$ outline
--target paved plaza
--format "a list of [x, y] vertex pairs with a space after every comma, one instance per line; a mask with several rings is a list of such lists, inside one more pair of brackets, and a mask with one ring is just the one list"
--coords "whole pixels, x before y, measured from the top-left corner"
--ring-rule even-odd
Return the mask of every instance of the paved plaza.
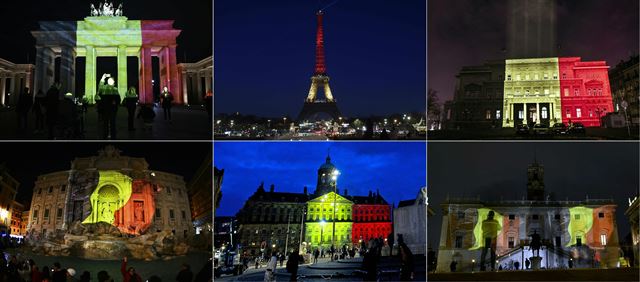
[[[154, 107], [156, 117], [150, 130], [145, 128], [142, 119], [135, 119], [134, 123], [135, 131], [128, 131], [127, 124], [127, 113], [126, 108], [122, 107], [118, 109], [116, 122], [117, 130], [116, 139], [135, 140], [209, 140], [212, 138], [211, 129], [212, 127], [205, 109], [203, 106], [198, 105], [196, 106], [174, 106], [172, 109], [172, 121], [164, 121], [163, 110], [161, 107]], [[34, 132], [35, 128], [35, 115], [30, 112], [28, 119], [28, 129], [24, 132], [18, 132], [17, 127], [17, 116], [15, 110], [0, 110], [0, 139], [27, 140], [47, 140], [47, 132]], [[85, 131], [84, 138], [68, 138], [71, 139], [104, 140], [102, 134], [102, 124], [98, 120], [97, 112], [95, 107], [89, 107], [84, 119], [85, 127]]]

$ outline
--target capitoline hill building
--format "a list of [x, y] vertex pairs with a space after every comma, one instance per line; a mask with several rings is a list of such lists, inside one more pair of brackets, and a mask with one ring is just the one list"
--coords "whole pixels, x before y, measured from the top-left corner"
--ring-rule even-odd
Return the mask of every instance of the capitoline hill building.
[[105, 222], [116, 226], [122, 233], [134, 236], [150, 232], [171, 231], [178, 239], [189, 239], [194, 233], [188, 195], [185, 182], [182, 176], [166, 172], [151, 170], [146, 160], [142, 158], [124, 156], [114, 146], [107, 146], [95, 156], [75, 158], [72, 162], [69, 170], [48, 173], [38, 176], [33, 190], [28, 227], [29, 236], [40, 238], [67, 231], [78, 222], [82, 224]]
[[[593, 267], [608, 268], [618, 267], [620, 251], [615, 213], [617, 206], [613, 200], [588, 199], [579, 201], [557, 200], [545, 193], [544, 166], [534, 161], [527, 169], [527, 197], [523, 200], [484, 201], [477, 199], [459, 199], [449, 198], [441, 205], [443, 216], [437, 262], [437, 272], [449, 272], [451, 261], [457, 261], [457, 270], [462, 272], [479, 270], [483, 248], [495, 248], [497, 264], [509, 268], [517, 261], [521, 267], [525, 265], [525, 260], [533, 257], [530, 245], [531, 235], [535, 233], [541, 236], [542, 247], [539, 253], [541, 259], [541, 267], [548, 269], [559, 268], [568, 268], [570, 260], [575, 268], [589, 268]], [[489, 213], [494, 213], [493, 220], [496, 224], [492, 231], [485, 229], [485, 222], [491, 220]], [[484, 246], [490, 238], [492, 246]]]

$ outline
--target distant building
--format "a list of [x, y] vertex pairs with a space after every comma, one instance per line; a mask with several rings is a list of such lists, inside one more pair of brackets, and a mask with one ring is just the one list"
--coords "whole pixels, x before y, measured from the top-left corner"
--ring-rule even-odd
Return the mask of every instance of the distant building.
[[211, 170], [212, 166], [212, 154], [209, 153], [187, 185], [189, 197], [192, 221], [195, 229], [195, 234], [200, 234], [201, 231], [205, 230], [210, 232], [212, 227], [213, 215], [213, 184]]
[[32, 79], [35, 66], [31, 64], [16, 64], [0, 58], [0, 106], [3, 107], [16, 105], [18, 97], [25, 87], [30, 88], [30, 91], [33, 91], [33, 79]]
[[489, 61], [480, 66], [464, 66], [456, 76], [456, 82], [453, 100], [445, 102], [443, 110], [443, 127], [446, 129], [457, 129], [501, 127], [503, 113], [502, 109], [504, 82], [504, 72], [505, 66], [504, 61]]
[[[571, 260], [574, 268], [598, 267], [603, 268], [613, 268], [618, 266], [620, 252], [615, 212], [617, 206], [613, 200], [556, 201], [544, 194], [544, 166], [535, 162], [528, 167], [527, 200], [489, 202], [476, 199], [449, 199], [441, 205], [443, 216], [437, 262], [437, 272], [449, 272], [452, 260], [457, 262], [457, 271], [463, 272], [481, 269], [485, 260], [484, 268], [490, 269], [490, 252], [495, 252], [497, 263], [494, 267], [512, 268], [516, 260], [520, 266], [525, 266], [525, 259], [533, 256], [529, 246], [534, 233], [540, 236], [542, 247], [538, 255], [542, 257], [541, 266], [547, 269], [566, 268]], [[489, 250], [484, 261], [482, 254], [485, 248]]]
[[11, 230], [12, 222], [12, 216], [11, 212], [13, 203], [14, 203], [17, 192], [20, 185], [16, 179], [12, 177], [8, 169], [5, 164], [0, 164], [0, 234], [9, 234]]
[[28, 227], [30, 211], [28, 210], [22, 212], [21, 217], [20, 225], [20, 229], [18, 234], [21, 236], [27, 236]]
[[22, 214], [24, 209], [24, 205], [16, 201], [13, 201], [11, 208], [11, 222], [10, 235], [12, 235], [12, 237], [16, 236], [20, 236], [19, 233], [20, 233], [22, 218]]
[[222, 193], [221, 188], [223, 180], [224, 173], [224, 169], [221, 170], [216, 167], [214, 167], [214, 179], [213, 186], [214, 206], [216, 210], [219, 207], [220, 201], [222, 197]]
[[397, 241], [400, 234], [401, 234], [405, 242], [414, 254], [421, 254], [426, 255], [426, 238], [427, 204], [426, 187], [421, 189], [417, 195], [416, 199], [400, 201], [397, 208], [393, 209], [393, 228], [395, 240]]
[[629, 199], [629, 206], [625, 212], [625, 214], [628, 218], [630, 223], [631, 234], [633, 253], [633, 265], [637, 268], [640, 264], [640, 237], [639, 233], [640, 231], [639, 208], [640, 200], [637, 196], [633, 199]]
[[640, 123], [640, 118], [639, 113], [640, 107], [638, 93], [640, 93], [639, 70], [639, 56], [635, 55], [630, 57], [627, 61], [622, 61], [609, 71], [609, 78], [611, 86], [611, 92], [613, 97], [614, 109], [617, 112], [624, 114], [624, 109], [623, 105], [626, 103], [627, 107], [626, 112], [629, 120], [636, 126]]
[[53, 172], [38, 176], [33, 191], [30, 209], [29, 235], [38, 238], [46, 237], [58, 232], [66, 232], [75, 222], [88, 223], [107, 222], [117, 227], [121, 232], [132, 235], [137, 235], [149, 232], [170, 231], [179, 239], [187, 239], [194, 234], [186, 185], [182, 176], [165, 172], [150, 170], [149, 165], [144, 158], [130, 157], [121, 155], [119, 150], [112, 146], [107, 146], [95, 156], [77, 158], [71, 162], [71, 169], [64, 171]]
[[238, 222], [236, 218], [232, 216], [219, 216], [215, 218], [214, 225], [214, 247], [217, 249], [223, 247], [221, 246], [237, 245], [238, 240], [237, 233], [239, 227]]
[[182, 63], [177, 65], [178, 71], [181, 75], [181, 80], [182, 92], [184, 96], [184, 103], [192, 105], [200, 105], [204, 103], [204, 97], [207, 92], [212, 90], [213, 84], [213, 63], [212, 56], [210, 56], [194, 63]]

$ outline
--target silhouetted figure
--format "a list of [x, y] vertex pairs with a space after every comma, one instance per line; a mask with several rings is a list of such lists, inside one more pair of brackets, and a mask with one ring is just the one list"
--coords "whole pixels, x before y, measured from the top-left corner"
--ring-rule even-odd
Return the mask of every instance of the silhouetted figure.
[[320, 252], [317, 248], [314, 252], [314, 264], [317, 263], [318, 258], [320, 254]]
[[136, 273], [135, 268], [131, 267], [130, 266], [127, 270], [127, 261], [128, 261], [127, 257], [124, 257], [122, 261], [121, 268], [121, 273], [123, 277], [123, 282], [142, 282], [142, 278]]
[[191, 282], [193, 279], [193, 273], [190, 269], [190, 266], [187, 264], [182, 264], [182, 265], [181, 269], [176, 278], [176, 281], [181, 282]]
[[172, 93], [168, 91], [168, 87], [165, 86], [161, 95], [161, 103], [163, 108], [164, 114], [164, 119], [167, 120], [171, 121], [171, 111], [173, 98]]
[[514, 264], [514, 268], [515, 266], [516, 270], [519, 270], [520, 264], [520, 262], [519, 261], [515, 261]]
[[127, 109], [128, 117], [128, 130], [131, 131], [135, 130], [134, 125], [135, 112], [136, 110], [138, 100], [138, 96], [134, 87], [130, 87], [125, 96], [122, 103]]
[[482, 229], [484, 241], [482, 248], [480, 267], [481, 272], [486, 270], [486, 265], [485, 260], [487, 251], [490, 251], [490, 259], [491, 269], [495, 271], [496, 251], [496, 241], [497, 235], [501, 228], [498, 222], [494, 217], [495, 215], [494, 211], [489, 211], [486, 219], [482, 223]]
[[289, 256], [287, 261], [286, 270], [291, 274], [290, 279], [290, 281], [297, 281], [297, 276], [298, 268], [300, 261], [300, 255], [299, 255], [297, 250], [294, 250]]
[[264, 279], [264, 281], [275, 281], [275, 273], [277, 265], [277, 253], [274, 251], [268, 263], [267, 264]]
[[401, 261], [400, 280], [403, 281], [412, 281], [414, 278], [414, 261], [412, 252], [404, 242], [401, 235], [399, 238], [399, 253]]
[[279, 257], [280, 267], [282, 267], [285, 259], [285, 255], [281, 253], [280, 255], [279, 253]]
[[31, 109], [33, 105], [33, 97], [28, 88], [24, 88], [18, 99], [18, 103], [16, 109], [18, 121], [18, 132], [25, 132], [28, 127], [28, 121], [27, 123], [28, 114]]
[[153, 122], [155, 118], [156, 115], [153, 109], [152, 110], [153, 105], [141, 104], [140, 105], [140, 109], [137, 118], [143, 118], [144, 130], [148, 130], [150, 131], [152, 130]]
[[59, 117], [59, 122], [63, 130], [59, 136], [65, 139], [69, 139], [73, 137], [78, 136], [79, 132], [78, 123], [78, 117], [79, 111], [73, 99], [73, 94], [68, 93], [64, 95], [64, 99], [60, 102]]
[[570, 269], [573, 268], [573, 262], [571, 258], [568, 262], [568, 266]]
[[[532, 251], [533, 256], [535, 257], [539, 257], [539, 253], [541, 246], [541, 239], [539, 233], [538, 235], [535, 229], [533, 233], [533, 234], [529, 235], [531, 236], [531, 240], [530, 247]], [[536, 256], [536, 252], [537, 250], [537, 254]]]
[[525, 265], [526, 269], [529, 269], [530, 265], [530, 263], [531, 263], [529, 259], [527, 258], [525, 261]]
[[90, 272], [86, 271], [84, 271], [80, 277], [80, 281], [83, 282], [89, 282], [91, 281], [91, 277]]
[[109, 282], [114, 280], [109, 276], [109, 275], [107, 271], [101, 270], [103, 271], [99, 271], [97, 275], [98, 281], [99, 282]]
[[364, 256], [362, 264], [362, 267], [366, 274], [365, 273], [364, 281], [377, 281], [377, 273], [379, 256], [378, 251], [379, 247], [376, 240], [370, 240], [369, 242], [371, 245], [368, 251]]
[[116, 123], [117, 111], [120, 104], [120, 96], [116, 87], [115, 86], [115, 80], [108, 75], [103, 75], [104, 84], [100, 86], [98, 92], [98, 96], [100, 96], [102, 110], [103, 130], [103, 139], [116, 139], [116, 135], [117, 129]]
[[451, 272], [455, 272], [456, 270], [457, 263], [456, 261], [452, 261], [450, 264], [450, 270]]
[[34, 132], [35, 134], [44, 132], [44, 113], [46, 105], [46, 96], [42, 90], [39, 90], [35, 97], [34, 102], [32, 109], [33, 112], [35, 116], [35, 128]]
[[54, 139], [55, 135], [55, 127], [57, 123], [59, 102], [60, 90], [60, 83], [54, 83], [46, 93], [46, 119], [48, 130], [48, 139]]

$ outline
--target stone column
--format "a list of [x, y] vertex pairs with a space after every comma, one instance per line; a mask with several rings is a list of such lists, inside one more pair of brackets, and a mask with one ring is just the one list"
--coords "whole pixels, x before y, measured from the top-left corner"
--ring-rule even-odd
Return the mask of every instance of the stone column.
[[121, 99], [123, 99], [127, 90], [128, 86], [127, 75], [127, 56], [126, 52], [128, 47], [124, 45], [120, 45], [117, 49], [117, 54], [118, 76], [117, 86]]
[[86, 46], [86, 55], [85, 78], [85, 97], [86, 95], [90, 104], [94, 104], [97, 87], [96, 69], [97, 61], [97, 54], [95, 48], [92, 46]]
[[186, 72], [187, 71], [183, 71], [182, 74], [182, 88], [183, 100], [184, 104], [189, 104], [188, 94], [189, 92], [187, 88], [188, 86], [188, 81], [189, 77]]
[[184, 104], [183, 97], [181, 92], [181, 88], [179, 75], [177, 66], [176, 49], [177, 45], [171, 45], [165, 48], [165, 62], [167, 70], [166, 70], [168, 82], [169, 91], [173, 93], [174, 99], [174, 103], [179, 104]]
[[6, 104], [13, 105], [17, 105], [17, 99], [22, 90], [23, 89], [20, 89], [16, 90], [16, 79], [17, 77], [13, 72], [9, 78], [11, 79], [9, 85], [9, 92], [8, 92], [10, 95], [8, 100], [5, 99]]
[[211, 90], [212, 82], [212, 77], [207, 73], [205, 77], [206, 84], [205, 87], [206, 89], [205, 93], [200, 94], [203, 95], [210, 90]]
[[75, 94], [75, 63], [76, 53], [73, 46], [62, 46], [61, 49], [60, 74], [61, 90], [62, 93], [66, 93], [70, 92]]
[[197, 95], [201, 95], [201, 93], [203, 93], [201, 82], [202, 80], [201, 72], [199, 71], [197, 71], [196, 74], [196, 85]]
[[4, 107], [5, 103], [6, 95], [5, 91], [6, 87], [6, 78], [1, 75], [4, 75], [0, 73], [0, 102]]
[[40, 46], [36, 46], [36, 64], [35, 73], [34, 94], [41, 90], [46, 94], [47, 90], [49, 89], [53, 82], [53, 66], [55, 65], [54, 60], [54, 55], [52, 51], [49, 47]]
[[139, 93], [139, 97], [140, 103], [150, 104], [154, 102], [152, 80], [152, 63], [151, 50], [150, 46], [142, 46], [140, 53], [140, 60], [139, 64], [140, 72]]
[[539, 103], [536, 103], [536, 123], [540, 123], [541, 120], [540, 111]]

